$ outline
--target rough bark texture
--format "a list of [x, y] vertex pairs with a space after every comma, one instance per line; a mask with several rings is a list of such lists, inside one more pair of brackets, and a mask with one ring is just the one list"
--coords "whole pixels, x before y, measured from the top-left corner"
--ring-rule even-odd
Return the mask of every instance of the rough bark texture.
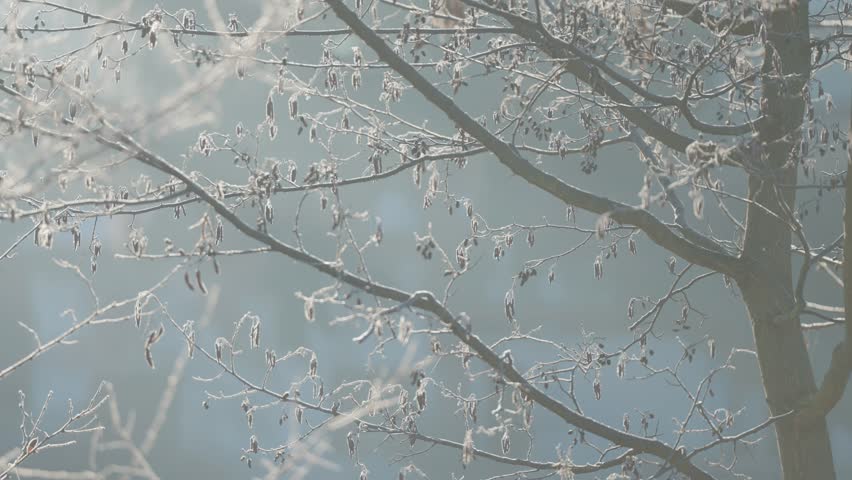
[[[795, 202], [795, 190], [776, 188], [778, 184], [795, 184], [797, 175], [798, 143], [805, 102], [803, 91], [810, 73], [810, 57], [807, 1], [776, 9], [768, 18], [767, 33], [767, 48], [761, 77], [764, 86], [762, 108], [766, 119], [760, 123], [758, 132], [763, 151], [759, 158], [753, 158], [755, 171], [749, 176], [749, 199], [753, 201], [747, 211], [744, 254], [757, 268], [739, 282], [752, 324], [766, 398], [772, 415], [780, 415], [803, 406], [816, 390], [815, 380], [796, 308], [791, 266], [791, 212]], [[801, 429], [791, 415], [776, 424], [777, 439], [785, 480], [813, 479], [830, 480], [836, 478], [828, 431], [824, 417]]]

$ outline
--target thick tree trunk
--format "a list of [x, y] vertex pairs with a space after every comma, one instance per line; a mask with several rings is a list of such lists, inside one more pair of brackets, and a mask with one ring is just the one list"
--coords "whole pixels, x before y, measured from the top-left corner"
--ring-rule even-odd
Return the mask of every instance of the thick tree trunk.
[[[810, 76], [810, 57], [808, 19], [808, 2], [800, 0], [786, 5], [781, 1], [768, 16], [766, 51], [761, 79], [763, 88], [761, 107], [764, 118], [757, 129], [762, 152], [753, 160], [753, 170], [749, 178], [749, 198], [753, 203], [748, 206], [743, 256], [756, 267], [747, 278], [738, 279], [752, 325], [766, 399], [772, 415], [782, 415], [802, 406], [816, 390], [815, 380], [795, 304], [790, 248], [792, 235], [790, 217], [795, 205], [795, 189], [777, 187], [796, 184], [800, 134], [805, 105], [803, 90]], [[777, 440], [785, 480], [821, 479], [832, 480], [836, 478], [827, 426], [823, 419], [800, 429], [793, 415], [776, 423]]]
[[[788, 274], [773, 277], [760, 275], [740, 284], [752, 324], [764, 389], [769, 408], [773, 415], [782, 415], [802, 405], [816, 389], [813, 372], [798, 317], [789, 315], [793, 307], [790, 278]], [[827, 426], [824, 419], [817, 420], [806, 429], [798, 429], [795, 417], [791, 416], [783, 419], [776, 424], [777, 443], [785, 480], [802, 480], [811, 479], [832, 480], [836, 478]], [[777, 241], [770, 236], [779, 230], [767, 230], [760, 233], [766, 243]], [[778, 254], [776, 265], [789, 265], [789, 257]]]

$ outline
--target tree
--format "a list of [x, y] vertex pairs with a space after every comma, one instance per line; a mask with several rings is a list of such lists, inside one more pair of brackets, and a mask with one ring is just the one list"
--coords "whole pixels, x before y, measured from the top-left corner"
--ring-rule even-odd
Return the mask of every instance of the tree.
[[[17, 0], [4, 16], [0, 113], [6, 174], [0, 180], [0, 227], [6, 244], [0, 260], [4, 273], [28, 269], [25, 239], [51, 252], [59, 268], [72, 270], [90, 290], [91, 312], [48, 341], [27, 325], [38, 345], [0, 370], [0, 385], [14, 381], [24, 367], [99, 325], [124, 324], [140, 329], [145, 363], [154, 369], [161, 339], [175, 337], [187, 344], [146, 436], [138, 446], [122, 424], [112, 385], [100, 386], [89, 404], [52, 430], [21, 396], [21, 448], [3, 457], [0, 478], [48, 475], [27, 467], [42, 451], [101, 426], [95, 419], [101, 407], [112, 404], [112, 427], [131, 456], [126, 473], [157, 479], [148, 457], [189, 357], [207, 367], [205, 409], [217, 401], [240, 400], [250, 431], [242, 461], [267, 459], [270, 479], [311, 463], [321, 432], [345, 447], [362, 479], [370, 472], [362, 443], [401, 445], [399, 476], [429, 476], [433, 448], [454, 452], [462, 462], [447, 468], [523, 478], [732, 478], [744, 467], [737, 453], [774, 428], [780, 468], [784, 479], [837, 479], [826, 417], [841, 400], [852, 369], [852, 331], [843, 317], [852, 300], [846, 256], [852, 213], [838, 210], [852, 201], [846, 180], [849, 136], [832, 117], [835, 99], [825, 89], [852, 64], [847, 0], [746, 2], [513, 1], [411, 2], [258, 2], [250, 22], [241, 14], [224, 15], [210, 2], [168, 10], [146, 4], [141, 12], [37, 0]], [[351, 346], [369, 362], [362, 378], [325, 383], [337, 370], [309, 343], [279, 355], [267, 331], [292, 328], [248, 311], [221, 337], [209, 325], [219, 296], [209, 275], [250, 256], [287, 257], [296, 265], [256, 273], [276, 280], [321, 272], [327, 284], [295, 291], [310, 329], [356, 331]], [[559, 278], [583, 279], [592, 275], [609, 297], [628, 302], [626, 331], [605, 338], [573, 323], [540, 334], [528, 285], [560, 287]], [[673, 280], [658, 298], [615, 291], [603, 272], [626, 262], [623, 250], [636, 255], [644, 238], [657, 264], [663, 258]], [[690, 296], [710, 278], [722, 278], [750, 324], [754, 336], [718, 353], [716, 337], [740, 318], [709, 318]], [[742, 405], [767, 414], [758, 421], [720, 404], [713, 390], [750, 351], [757, 358], [766, 405]], [[628, 397], [604, 414], [593, 407], [613, 383], [647, 393], [658, 380], [670, 384], [679, 414], [634, 408]], [[495, 178], [509, 174], [523, 218], [507, 220], [482, 197], [472, 167]], [[501, 307], [507, 322], [490, 317], [488, 302], [474, 301], [478, 271], [492, 277], [505, 264], [513, 270]], [[135, 292], [123, 300], [101, 301], [97, 269], [106, 262], [118, 265]], [[254, 433], [257, 420], [274, 409], [302, 433], [292, 443]], [[827, 330], [836, 338], [825, 375], [818, 381], [805, 333]], [[357, 203], [376, 205], [383, 195], [420, 199], [422, 214], [408, 207], [384, 222]], [[198, 294], [210, 297], [208, 312], [182, 324], [170, 303]], [[431, 431], [440, 413], [454, 416], [461, 431]], [[398, 253], [409, 234], [389, 234], [414, 223], [416, 252]], [[295, 359], [305, 360], [291, 383], [276, 374]], [[562, 267], [591, 250], [593, 268]], [[153, 268], [165, 274], [149, 286], [135, 284]], [[404, 365], [395, 375], [381, 373], [372, 362]], [[123, 229], [127, 242], [108, 241], [105, 229]], [[395, 267], [419, 270], [417, 280], [401, 277]], [[398, 186], [409, 174], [416, 188], [402, 193]], [[566, 301], [564, 316], [577, 315], [578, 304]], [[240, 99], [262, 97], [239, 111]], [[566, 218], [546, 218], [556, 205]], [[73, 252], [55, 248], [69, 237]]]

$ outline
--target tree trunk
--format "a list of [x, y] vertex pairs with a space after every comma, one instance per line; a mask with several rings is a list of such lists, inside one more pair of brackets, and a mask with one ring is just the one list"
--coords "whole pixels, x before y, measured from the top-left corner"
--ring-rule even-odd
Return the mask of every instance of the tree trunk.
[[[790, 218], [795, 206], [795, 189], [777, 187], [796, 184], [802, 123], [805, 105], [804, 89], [810, 76], [810, 56], [807, 1], [791, 2], [787, 5], [781, 4], [767, 16], [766, 49], [761, 77], [763, 92], [761, 107], [763, 118], [758, 125], [759, 153], [753, 158], [749, 182], [749, 204], [747, 209], [743, 256], [756, 266], [749, 276], [738, 280], [752, 325], [766, 399], [772, 415], [781, 415], [801, 406], [817, 389], [799, 318], [796, 314], [790, 250], [792, 232]], [[821, 479], [832, 480], [836, 478], [827, 426], [824, 419], [809, 425], [807, 429], [798, 427], [793, 415], [776, 422], [777, 441], [785, 480]]]
[[[759, 276], [748, 282], [741, 282], [740, 285], [752, 324], [765, 394], [772, 415], [782, 415], [799, 406], [816, 390], [815, 381], [804, 339], [797, 316], [786, 315], [793, 307], [789, 278]], [[824, 419], [815, 421], [806, 429], [798, 429], [794, 416], [789, 416], [775, 424], [780, 459], [785, 480], [802, 480], [811, 479], [832, 480], [836, 478], [827, 426]], [[789, 258], [779, 256], [778, 263], [789, 262]]]

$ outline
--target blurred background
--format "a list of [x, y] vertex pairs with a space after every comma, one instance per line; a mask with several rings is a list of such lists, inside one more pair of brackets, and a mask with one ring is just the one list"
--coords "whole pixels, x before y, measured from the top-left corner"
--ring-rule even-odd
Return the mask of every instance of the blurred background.
[[[247, 352], [237, 363], [246, 378], [261, 379], [265, 371], [263, 347], [282, 354], [304, 345], [316, 352], [325, 387], [364, 378], [407, 383], [413, 361], [429, 357], [429, 338], [415, 337], [406, 348], [394, 342], [373, 355], [375, 337], [360, 345], [351, 340], [365, 328], [362, 324], [329, 325], [343, 309], [319, 305], [314, 323], [306, 322], [297, 292], [310, 293], [330, 283], [328, 278], [277, 254], [256, 254], [217, 258], [222, 271], [217, 276], [209, 263], [200, 266], [210, 294], [188, 291], [179, 272], [158, 295], [176, 322], [197, 321], [210, 309], [209, 326], [199, 330], [197, 339], [211, 351], [216, 337], [230, 337], [236, 321], [249, 311], [263, 319], [262, 349]], [[163, 237], [190, 251], [198, 235], [187, 228], [206, 210], [194, 204], [180, 220], [168, 209], [140, 216], [120, 215], [82, 223], [83, 246], [75, 252], [69, 234], [59, 235], [50, 251], [25, 242], [0, 266], [0, 370], [36, 348], [32, 334], [17, 324], [24, 321], [46, 342], [74, 323], [68, 309], [83, 319], [94, 305], [85, 283], [70, 270], [57, 268], [55, 259], [66, 260], [89, 275], [89, 241], [95, 231], [104, 248], [91, 281], [102, 303], [131, 297], [154, 284], [181, 260], [122, 260], [131, 227], [144, 228], [150, 254], [163, 251]], [[20, 391], [26, 398], [26, 410], [37, 412], [50, 393], [53, 399], [44, 415], [47, 427], [64, 421], [68, 399], [81, 408], [104, 380], [112, 383], [122, 417], [139, 443], [156, 414], [177, 358], [185, 355], [185, 343], [171, 326], [153, 351], [156, 369], [147, 366], [143, 347], [147, 331], [124, 322], [81, 330], [72, 345], [60, 345], [0, 381], [0, 455], [21, 445]], [[592, 264], [603, 245], [593, 240], [556, 264], [551, 284], [544, 269], [515, 294], [519, 328], [570, 346], [591, 338], [613, 347], [629, 340], [627, 306], [631, 297], [656, 299], [666, 293], [673, 278], [666, 265], [669, 255], [638, 234], [638, 254], [606, 259], [603, 278], [595, 280]], [[207, 360], [197, 355], [181, 375], [161, 433], [147, 460], [160, 478], [262, 478], [266, 471], [256, 462], [250, 470], [241, 458], [255, 434], [262, 446], [279, 445], [298, 435], [291, 408], [278, 405], [258, 411], [250, 428], [240, 407], [243, 395], [202, 406], [208, 392], [232, 394], [241, 388], [229, 377], [204, 382], [219, 371]], [[414, 186], [409, 172], [385, 180], [341, 188], [342, 200], [351, 209], [370, 213], [355, 229], [365, 239], [381, 220], [384, 237], [381, 247], [364, 252], [373, 279], [404, 289], [442, 292], [446, 284], [440, 260], [425, 261], [415, 249], [415, 235], [430, 231], [450, 254], [471, 229], [463, 210], [450, 215], [442, 202], [423, 209], [423, 191]], [[264, 121], [264, 106], [274, 80], [273, 69], [248, 66], [244, 81], [233, 76], [192, 98], [202, 115], [182, 123], [165, 116], [136, 131], [139, 141], [188, 171], [199, 170], [208, 178], [245, 179], [245, 175], [225, 153], [206, 158], [189, 152], [201, 130], [232, 132], [239, 121], [250, 129]], [[752, 331], [735, 288], [726, 288], [720, 275], [700, 282], [690, 293], [690, 303], [707, 317], [690, 319], [691, 329], [674, 331], [680, 305], [669, 306], [659, 320], [661, 339], [651, 339], [652, 364], [664, 365], [679, 360], [684, 344], [700, 341], [708, 334], [716, 339], [717, 357], [710, 359], [705, 342], [680, 372], [691, 389], [734, 349], [752, 349]], [[561, 252], [582, 242], [588, 233], [565, 230], [537, 232], [534, 248], [520, 240], [497, 262], [492, 257], [493, 244], [482, 242], [470, 255], [475, 266], [455, 283], [448, 305], [454, 312], [467, 312], [478, 335], [491, 342], [513, 332], [504, 315], [504, 297], [524, 261]], [[491, 156], [477, 155], [450, 174], [449, 183], [489, 225], [567, 223], [565, 206], [513, 176]], [[594, 401], [591, 375], [576, 384], [586, 414], [617, 427], [627, 412], [636, 426], [641, 412], [656, 412], [652, 426], [668, 442], [690, 405], [682, 392], [661, 377], [640, 381], [630, 379], [643, 371], [633, 364], [622, 381], [610, 369], [603, 372], [601, 400]], [[92, 68], [93, 83], [103, 82], [99, 100], [134, 119], [136, 114], [178, 90], [186, 79], [203, 74], [192, 65], [175, 64], [169, 38], [122, 65], [120, 86], [113, 86], [113, 71]], [[458, 450], [415, 444], [413, 458], [406, 439], [386, 439], [380, 434], [360, 434], [359, 456], [374, 478], [390, 478], [411, 462], [431, 478], [486, 478], [506, 469], [482, 459], [463, 469]], [[579, 157], [541, 159], [542, 168], [578, 186], [635, 205], [645, 170], [634, 147], [616, 146], [601, 150], [595, 174], [582, 174]], [[737, 429], [746, 429], [768, 416], [755, 357], [738, 352], [733, 369], [716, 376], [712, 406], [738, 412]], [[280, 129], [275, 141], [264, 140], [258, 156], [297, 163], [301, 172], [324, 156], [320, 147], [298, 134], [298, 122], [286, 118], [287, 95], [276, 97]], [[287, 473], [287, 478], [356, 478], [361, 469], [348, 458], [345, 434], [320, 434], [312, 452], [322, 459]], [[299, 221], [302, 240], [315, 255], [332, 258], [336, 244], [328, 235], [331, 217], [320, 209], [318, 193], [307, 196]], [[537, 408], [534, 415], [535, 443], [531, 458], [553, 461], [572, 444], [574, 434], [560, 421]], [[433, 405], [418, 423], [421, 432], [461, 442], [465, 432], [458, 405], [430, 389]], [[767, 429], [754, 445], [737, 449], [738, 471], [759, 479], [780, 476], [773, 433]], [[852, 478], [852, 474], [852, 398], [848, 393], [829, 417], [839, 478]], [[828, 192], [803, 221], [815, 246], [831, 241], [842, 233], [840, 196]], [[160, 0], [162, 9], [196, 8], [202, 24], [209, 3], [251, 25], [268, 13], [262, 1]], [[89, 436], [78, 436], [76, 445], [41, 452], [28, 467], [76, 470], [89, 468]], [[817, 74], [837, 107], [823, 121], [845, 125], [850, 108], [849, 73], [833, 66]], [[497, 109], [503, 82], [487, 76], [454, 97], [469, 112]], [[412, 121], [452, 135], [452, 125], [410, 90], [393, 110]], [[275, 54], [318, 64], [322, 37], [291, 37], [274, 41]], [[302, 195], [276, 195], [273, 234], [294, 243], [293, 223]], [[837, 327], [807, 334], [817, 378], [821, 379], [840, 331]], [[33, 153], [26, 140], [0, 139], [0, 168], [10, 170], [25, 164]], [[813, 271], [807, 295], [812, 302], [842, 305], [841, 291], [822, 273]], [[88, 10], [138, 18], [154, 6], [153, 2], [88, 1]], [[308, 361], [294, 358], [277, 366], [270, 384], [282, 392], [305, 375]], [[445, 359], [427, 366], [428, 374], [452, 389], [467, 381], [457, 360]], [[159, 181], [163, 178], [140, 163], [130, 162], [98, 181], [125, 186], [143, 173]], [[33, 226], [30, 221], [0, 224], [0, 249], [4, 250]], [[732, 227], [708, 200], [707, 229], [722, 238], [732, 238]], [[381, 91], [382, 71], [369, 70], [356, 97], [374, 101]], [[542, 347], [520, 341], [511, 346], [517, 365], [532, 366]], [[67, 50], [69, 45], [32, 35], [39, 59]], [[259, 246], [226, 225], [224, 247], [232, 250]], [[846, 153], [838, 150], [818, 159], [816, 171], [837, 169]], [[348, 61], [357, 39], [335, 36], [334, 52]], [[476, 447], [499, 452], [500, 437], [477, 432]], [[722, 172], [728, 191], [745, 192], [739, 171]], [[522, 457], [530, 440], [515, 431], [512, 453]], [[319, 99], [299, 99], [303, 111], [328, 109]], [[595, 216], [577, 212], [576, 225], [594, 229]], [[330, 15], [310, 25], [314, 29], [338, 25]], [[78, 180], [63, 195], [66, 199], [85, 192]], [[32, 6], [18, 5], [25, 20], [35, 14]], [[357, 159], [348, 174], [363, 171], [368, 164]], [[817, 193], [805, 190], [799, 201], [814, 201]], [[660, 218], [670, 219], [670, 211], [654, 207]], [[742, 214], [742, 204], [731, 203], [731, 211]], [[105, 42], [107, 50], [117, 51], [115, 40]], [[103, 439], [117, 437], [110, 425]], [[487, 381], [472, 387], [487, 393]], [[594, 461], [595, 457], [574, 458], [575, 463]], [[321, 421], [308, 411], [306, 422]], [[279, 426], [282, 412], [292, 417]], [[153, 327], [166, 321], [155, 316]], [[253, 221], [250, 209], [242, 218]]]

